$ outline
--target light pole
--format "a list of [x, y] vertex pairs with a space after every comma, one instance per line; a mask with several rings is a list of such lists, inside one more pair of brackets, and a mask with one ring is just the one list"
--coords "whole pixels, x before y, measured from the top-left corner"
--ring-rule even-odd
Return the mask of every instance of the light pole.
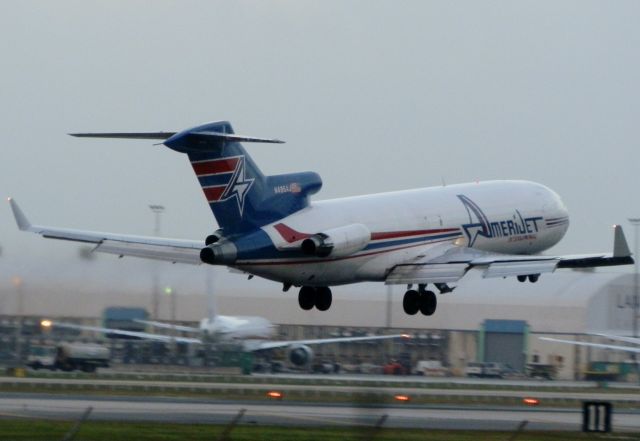
[[171, 358], [174, 362], [177, 362], [179, 354], [178, 353], [178, 348], [176, 338], [178, 333], [176, 329], [176, 303], [175, 296], [176, 294], [175, 289], [167, 285], [164, 289], [164, 294], [170, 297], [170, 317], [172, 329], [171, 334], [170, 346]]
[[23, 287], [23, 282], [22, 278], [18, 276], [14, 276], [12, 279], [12, 283], [16, 289], [17, 300], [16, 305], [16, 318], [17, 322], [15, 328], [15, 359], [16, 367], [22, 366], [22, 326], [24, 310]]
[[169, 286], [168, 286], [164, 288], [164, 293], [168, 296], [170, 296], [170, 302], [171, 306], [170, 313], [170, 318], [171, 322], [175, 325], [176, 317], [176, 296], [175, 289]]
[[[640, 218], [630, 218], [628, 219], [634, 228], [634, 258], [635, 262], [634, 281], [634, 288], [632, 310], [632, 319], [633, 337], [638, 339], [638, 319], [640, 303], [640, 255], [639, 236]], [[638, 377], [638, 381], [640, 381], [640, 366], [638, 363], [637, 353], [632, 354], [636, 367], [636, 373]]]
[[[159, 275], [157, 262], [153, 262], [152, 279], [152, 316], [154, 320], [159, 320]], [[160, 236], [161, 222], [161, 215], [165, 209], [164, 205], [150, 204], [149, 207], [155, 216], [154, 223], [154, 236]]]

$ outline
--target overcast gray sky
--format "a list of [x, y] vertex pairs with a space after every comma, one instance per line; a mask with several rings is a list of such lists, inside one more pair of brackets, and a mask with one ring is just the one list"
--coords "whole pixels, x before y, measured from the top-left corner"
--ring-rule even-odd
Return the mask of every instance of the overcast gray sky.
[[[0, 16], [0, 119], [1, 135], [0, 190], [17, 199], [29, 216], [38, 223], [149, 235], [154, 224], [148, 203], [164, 203], [163, 233], [172, 237], [202, 238], [216, 227], [186, 158], [152, 142], [74, 139], [67, 132], [177, 130], [210, 120], [229, 119], [240, 134], [286, 139], [285, 145], [250, 145], [249, 151], [266, 174], [315, 170], [325, 182], [318, 199], [467, 181], [506, 178], [529, 179], [548, 185], [562, 196], [571, 213], [572, 228], [555, 252], [572, 253], [610, 250], [612, 240], [611, 225], [622, 222], [633, 239], [625, 218], [640, 215], [638, 195], [640, 88], [640, 3], [636, 1], [480, 1], [179, 1], [5, 1]], [[6, 292], [12, 274], [33, 280], [76, 258], [76, 245], [49, 241], [17, 232], [7, 205], [0, 216], [1, 286]], [[220, 271], [218, 286], [278, 292], [276, 283], [248, 282]], [[120, 276], [146, 270], [148, 262], [108, 264]], [[191, 268], [176, 270], [184, 280], [198, 273]]]

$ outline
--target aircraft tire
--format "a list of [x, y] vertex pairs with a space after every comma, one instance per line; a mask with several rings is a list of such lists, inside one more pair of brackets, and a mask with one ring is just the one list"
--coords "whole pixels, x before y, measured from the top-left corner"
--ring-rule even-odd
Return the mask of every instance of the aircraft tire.
[[420, 294], [414, 290], [408, 290], [405, 294], [403, 300], [403, 308], [406, 314], [413, 315], [417, 314], [419, 307]]
[[532, 274], [528, 276], [529, 281], [532, 283], [536, 283], [538, 280], [540, 275], [538, 274]]
[[316, 289], [315, 307], [320, 311], [325, 311], [329, 309], [332, 303], [332, 293], [329, 287], [320, 287]]
[[299, 292], [298, 298], [299, 306], [304, 310], [311, 310], [314, 306], [316, 302], [316, 289], [312, 287], [307, 286], [303, 286]]
[[527, 278], [527, 276], [525, 275], [518, 275], [517, 278], [518, 281], [521, 282], [526, 282]]
[[419, 303], [419, 309], [422, 314], [426, 316], [430, 316], [434, 314], [436, 310], [437, 306], [437, 297], [433, 291], [426, 291], [420, 294]]

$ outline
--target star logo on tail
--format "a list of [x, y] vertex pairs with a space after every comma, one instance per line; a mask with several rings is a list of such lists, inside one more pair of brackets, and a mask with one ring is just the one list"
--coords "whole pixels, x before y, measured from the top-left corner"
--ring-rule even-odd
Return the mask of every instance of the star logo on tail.
[[245, 156], [240, 157], [233, 175], [220, 199], [225, 200], [235, 197], [237, 201], [240, 214], [242, 217], [244, 206], [245, 198], [254, 182], [254, 178], [246, 178], [245, 165]]

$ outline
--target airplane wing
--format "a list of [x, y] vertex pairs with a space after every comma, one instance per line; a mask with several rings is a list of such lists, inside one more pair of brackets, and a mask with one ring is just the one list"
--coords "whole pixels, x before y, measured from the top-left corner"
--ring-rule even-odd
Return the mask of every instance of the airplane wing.
[[581, 346], [601, 348], [606, 349], [619, 350], [634, 353], [640, 353], [640, 347], [635, 347], [615, 345], [598, 343], [584, 342], [552, 338], [548, 337], [540, 337], [540, 340], [549, 341], [559, 343], [569, 344]]
[[175, 330], [183, 332], [200, 333], [203, 331], [199, 328], [181, 325], [173, 325], [169, 323], [155, 321], [151, 321], [139, 319], [135, 319], [132, 321], [139, 323], [159, 328], [164, 329]]
[[298, 344], [301, 345], [308, 345], [323, 344], [347, 342], [368, 341], [403, 338], [407, 339], [411, 337], [407, 334], [397, 334], [393, 335], [370, 336], [356, 337], [342, 337], [338, 338], [316, 339], [281, 341], [258, 341], [251, 345], [247, 345], [247, 350], [252, 351], [256, 351], [280, 348]]
[[597, 333], [591, 335], [594, 335], [607, 338], [613, 340], [625, 342], [640, 345], [640, 338], [630, 337], [621, 336], [608, 334]]
[[[282, 341], [248, 341], [245, 346], [247, 350], [251, 352], [285, 347], [296, 344], [307, 345], [362, 341], [371, 341], [387, 339], [404, 338], [410, 338], [409, 334], [398, 334], [394, 335], [332, 338]], [[106, 334], [112, 334], [124, 336], [164, 342], [168, 343], [173, 342], [197, 344], [201, 344], [202, 340], [196, 338], [178, 337], [135, 331], [130, 331], [101, 327], [81, 325], [58, 322], [53, 322], [51, 326], [62, 328], [89, 331]]]
[[455, 282], [462, 278], [469, 269], [476, 268], [482, 270], [484, 278], [515, 276], [536, 275], [553, 272], [559, 268], [584, 268], [630, 264], [634, 262], [621, 226], [617, 225], [614, 228], [614, 244], [612, 253], [606, 253], [582, 255], [549, 256], [537, 255], [512, 255], [487, 252], [471, 248], [459, 246], [450, 243], [438, 244], [423, 255], [413, 261], [398, 265], [392, 268], [385, 280], [385, 284], [444, 283]]
[[69, 323], [53, 322], [51, 326], [61, 328], [90, 331], [106, 334], [112, 334], [130, 337], [135, 337], [148, 340], [160, 341], [168, 343], [172, 342], [187, 343], [194, 343], [198, 344], [203, 342], [199, 339], [182, 337], [176, 336], [176, 337], [143, 332], [122, 330], [109, 328], [90, 326], [71, 324]]
[[51, 227], [35, 225], [31, 224], [13, 198], [8, 199], [17, 224], [20, 230], [39, 234], [46, 238], [50, 238], [94, 244], [97, 246], [92, 250], [121, 256], [128, 256], [192, 264], [202, 264], [199, 255], [204, 243], [199, 241], [128, 235], [122, 235], [110, 233]]

